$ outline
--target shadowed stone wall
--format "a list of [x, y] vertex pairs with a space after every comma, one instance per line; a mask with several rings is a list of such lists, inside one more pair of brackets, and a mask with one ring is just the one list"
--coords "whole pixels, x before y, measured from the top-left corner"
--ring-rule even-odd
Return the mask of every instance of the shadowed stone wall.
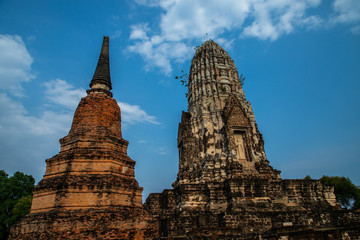
[[360, 214], [344, 210], [338, 205], [332, 188], [324, 185], [319, 180], [283, 180], [280, 176], [280, 171], [273, 169], [266, 157], [263, 138], [258, 129], [250, 102], [246, 100], [234, 61], [218, 44], [212, 41], [207, 41], [197, 49], [190, 68], [188, 90], [188, 112], [183, 112], [178, 132], [179, 170], [173, 189], [167, 189], [160, 193], [153, 193], [149, 195], [144, 206], [160, 223], [159, 235], [165, 239], [360, 239]]

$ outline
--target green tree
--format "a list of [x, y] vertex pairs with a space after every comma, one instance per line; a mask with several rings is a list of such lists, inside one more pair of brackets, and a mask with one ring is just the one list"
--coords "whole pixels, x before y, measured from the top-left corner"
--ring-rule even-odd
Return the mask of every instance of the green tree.
[[304, 179], [305, 180], [312, 180], [311, 176], [310, 175], [306, 175]]
[[6, 171], [0, 170], [0, 239], [7, 239], [7, 238], [11, 225], [17, 223], [22, 217], [28, 213], [30, 209], [32, 196], [32, 192], [34, 187], [35, 179], [30, 175], [26, 175], [20, 172], [16, 172], [13, 176], [9, 177]]
[[8, 219], [8, 223], [10, 226], [18, 222], [23, 217], [28, 213], [30, 212], [32, 201], [32, 195], [28, 195], [19, 199], [14, 207], [11, 212], [12, 212], [12, 214], [10, 218]]
[[344, 207], [348, 209], [356, 209], [360, 208], [360, 189], [353, 184], [349, 178], [341, 177], [333, 176], [335, 177], [323, 176], [320, 180], [323, 184], [334, 187], [334, 192], [336, 196], [337, 201]]

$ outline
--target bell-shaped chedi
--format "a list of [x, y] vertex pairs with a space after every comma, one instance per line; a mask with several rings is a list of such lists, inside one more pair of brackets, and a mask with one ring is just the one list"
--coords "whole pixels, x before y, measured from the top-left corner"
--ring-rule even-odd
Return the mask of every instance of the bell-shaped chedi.
[[338, 208], [332, 188], [321, 184], [318, 180], [282, 180], [279, 172], [271, 167], [265, 153], [263, 139], [258, 129], [250, 102], [246, 100], [242, 87], [242, 80], [233, 61], [226, 51], [213, 41], [206, 41], [197, 50], [191, 62], [188, 84], [188, 111], [182, 114], [178, 132], [179, 168], [177, 179], [173, 184], [174, 189], [167, 189], [160, 193], [151, 193], [145, 204], [146, 209], [159, 219], [160, 226], [159, 233], [161, 237], [171, 239], [346, 239], [353, 239], [360, 234], [360, 214], [354, 214]]
[[60, 140], [61, 146], [59, 154], [47, 160], [46, 173], [34, 190], [31, 211], [20, 223], [12, 228], [10, 236], [11, 239], [150, 239], [156, 238], [156, 223], [142, 207], [142, 189], [135, 180], [134, 171], [135, 162], [127, 154], [128, 142], [122, 138], [121, 129], [121, 116], [120, 109], [110, 90], [112, 89], [109, 62], [109, 37], [104, 37], [103, 43], [98, 63], [86, 97], [82, 98], [76, 110], [69, 134]]

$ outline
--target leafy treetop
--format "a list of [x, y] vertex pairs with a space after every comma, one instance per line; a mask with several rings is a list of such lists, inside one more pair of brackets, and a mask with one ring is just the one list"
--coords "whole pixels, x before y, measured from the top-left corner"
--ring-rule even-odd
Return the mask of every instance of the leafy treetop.
[[341, 203], [342, 206], [348, 209], [359, 209], [360, 207], [360, 191], [359, 187], [355, 186], [351, 181], [349, 178], [335, 176], [331, 177], [327, 176], [323, 176], [323, 177], [319, 179], [324, 185], [333, 186], [337, 201]]
[[0, 170], [0, 240], [7, 239], [8, 234], [11, 226], [16, 223], [24, 216], [30, 211], [31, 204], [32, 198], [32, 192], [34, 187], [35, 179], [30, 175], [26, 175], [20, 172], [16, 172], [13, 176], [9, 177], [9, 176], [4, 170]]

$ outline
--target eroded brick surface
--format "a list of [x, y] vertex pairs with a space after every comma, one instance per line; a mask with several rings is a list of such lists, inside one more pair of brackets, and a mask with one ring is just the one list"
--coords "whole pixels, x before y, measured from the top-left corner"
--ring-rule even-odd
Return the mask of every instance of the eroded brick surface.
[[142, 207], [142, 189], [138, 184], [134, 175], [135, 162], [127, 154], [127, 148], [128, 142], [121, 137], [121, 121], [120, 108], [110, 92], [111, 84], [108, 66], [108, 39], [105, 38], [98, 65], [86, 97], [82, 98], [75, 113], [71, 129], [68, 135], [60, 140], [61, 148], [59, 154], [46, 160], [46, 173], [34, 190], [31, 211], [20, 223], [11, 229], [10, 239], [155, 239], [158, 231], [158, 223]]
[[188, 112], [183, 112], [178, 132], [179, 164], [179, 171], [172, 189], [165, 190], [161, 193], [151, 193], [144, 206], [160, 223], [159, 235], [165, 239], [330, 239], [360, 239], [360, 214], [344, 210], [337, 204], [332, 188], [321, 184], [318, 180], [282, 180], [279, 171], [272, 168], [265, 154], [263, 137], [258, 129], [250, 102], [246, 100], [234, 61], [218, 44], [212, 41], [207, 41], [197, 49], [190, 68], [188, 90]]
[[14, 239], [154, 239], [157, 233], [156, 223], [142, 208], [122, 207], [114, 207], [110, 208], [96, 209], [61, 211], [53, 211], [44, 213], [32, 214], [28, 215], [22, 220], [21, 224], [17, 225], [12, 228], [11, 238]]

